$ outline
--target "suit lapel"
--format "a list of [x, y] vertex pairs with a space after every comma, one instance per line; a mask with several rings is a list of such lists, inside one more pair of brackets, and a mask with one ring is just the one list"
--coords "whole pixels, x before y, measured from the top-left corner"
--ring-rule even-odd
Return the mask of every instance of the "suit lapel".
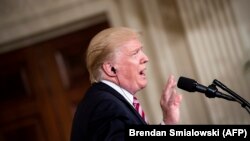
[[143, 124], [147, 124], [144, 120], [140, 115], [128, 101], [119, 93], [114, 89], [106, 84], [101, 82], [97, 82], [99, 83], [93, 84], [97, 86], [99, 90], [108, 92], [110, 94], [117, 98], [117, 99], [125, 104], [131, 112], [133, 112], [136, 116]]

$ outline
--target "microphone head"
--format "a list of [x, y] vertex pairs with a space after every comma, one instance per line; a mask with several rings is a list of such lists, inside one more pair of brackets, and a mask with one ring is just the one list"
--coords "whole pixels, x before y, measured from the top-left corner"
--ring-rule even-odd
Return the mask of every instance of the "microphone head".
[[177, 85], [178, 88], [185, 90], [189, 92], [195, 92], [196, 90], [196, 86], [197, 82], [194, 80], [189, 78], [183, 77], [182, 76], [180, 77], [179, 78]]

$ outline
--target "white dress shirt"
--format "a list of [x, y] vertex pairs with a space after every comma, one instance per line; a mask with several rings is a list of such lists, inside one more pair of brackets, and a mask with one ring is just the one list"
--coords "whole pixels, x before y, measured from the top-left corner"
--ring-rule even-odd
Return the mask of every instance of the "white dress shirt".
[[100, 81], [108, 85], [114, 89], [120, 94], [133, 106], [133, 95], [126, 90], [114, 83], [110, 81], [106, 80], [102, 80]]

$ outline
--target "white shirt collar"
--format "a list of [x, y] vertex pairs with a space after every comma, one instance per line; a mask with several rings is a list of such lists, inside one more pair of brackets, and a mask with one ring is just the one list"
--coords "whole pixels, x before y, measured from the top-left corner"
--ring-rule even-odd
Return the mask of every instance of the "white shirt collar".
[[133, 95], [126, 90], [114, 83], [110, 81], [106, 80], [102, 80], [100, 81], [108, 85], [114, 89], [119, 93], [133, 106]]

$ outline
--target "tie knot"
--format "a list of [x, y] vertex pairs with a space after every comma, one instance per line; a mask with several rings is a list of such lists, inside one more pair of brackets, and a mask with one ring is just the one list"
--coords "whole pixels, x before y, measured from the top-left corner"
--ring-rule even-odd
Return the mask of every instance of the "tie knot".
[[137, 98], [135, 97], [134, 96], [133, 101], [134, 106], [135, 104], [139, 104], [139, 102]]

